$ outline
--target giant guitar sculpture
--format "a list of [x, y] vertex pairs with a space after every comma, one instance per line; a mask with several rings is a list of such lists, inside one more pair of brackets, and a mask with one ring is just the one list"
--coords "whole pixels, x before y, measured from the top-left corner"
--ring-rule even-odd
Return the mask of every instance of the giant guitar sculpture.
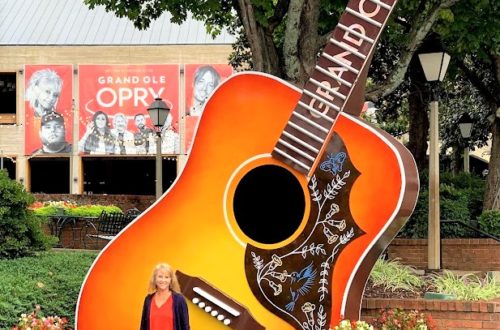
[[358, 319], [365, 282], [376, 260], [403, 225], [415, 206], [419, 182], [414, 160], [408, 150], [388, 134], [369, 125], [359, 118], [368, 68], [377, 41], [396, 0], [350, 0], [303, 91], [269, 75], [254, 73], [236, 74], [219, 86], [205, 106], [190, 155], [181, 174], [168, 192], [110, 243], [97, 258], [84, 281], [77, 306], [77, 330], [138, 329], [140, 322], [141, 310], [151, 269], [160, 261], [167, 261], [177, 270], [183, 292], [190, 301], [191, 329], [284, 329], [326, 330], [338, 323], [341, 318]]

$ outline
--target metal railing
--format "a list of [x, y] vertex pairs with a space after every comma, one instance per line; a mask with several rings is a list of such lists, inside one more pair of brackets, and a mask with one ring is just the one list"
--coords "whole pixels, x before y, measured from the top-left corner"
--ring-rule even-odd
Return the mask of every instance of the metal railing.
[[500, 238], [483, 231], [475, 227], [463, 222], [459, 220], [441, 220], [441, 224], [451, 223], [455, 223], [460, 225], [460, 226], [468, 228], [470, 230], [474, 231], [479, 234], [483, 236], [485, 236], [494, 240], [498, 242], [500, 242]]

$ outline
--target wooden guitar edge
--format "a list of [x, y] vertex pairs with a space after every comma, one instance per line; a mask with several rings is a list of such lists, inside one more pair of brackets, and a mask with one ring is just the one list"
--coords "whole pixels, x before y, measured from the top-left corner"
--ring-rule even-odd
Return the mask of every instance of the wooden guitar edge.
[[347, 295], [346, 305], [344, 318], [354, 320], [358, 320], [361, 315], [361, 301], [368, 278], [375, 264], [378, 259], [408, 220], [414, 210], [418, 196], [419, 188], [419, 179], [418, 172], [415, 161], [410, 151], [388, 133], [376, 127], [372, 127], [385, 137], [397, 151], [401, 157], [406, 185], [400, 209], [391, 223], [379, 239], [368, 252], [357, 271], [353, 277], [352, 282], [364, 283], [364, 286], [351, 286]]

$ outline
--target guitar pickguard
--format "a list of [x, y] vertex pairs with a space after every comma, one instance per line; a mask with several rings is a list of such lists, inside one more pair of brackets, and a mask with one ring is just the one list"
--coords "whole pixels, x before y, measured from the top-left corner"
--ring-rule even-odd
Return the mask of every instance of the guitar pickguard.
[[364, 234], [354, 220], [349, 207], [349, 195], [352, 186], [360, 174], [351, 161], [343, 141], [336, 133], [329, 143], [318, 167], [310, 179], [308, 187], [311, 207], [307, 223], [302, 233], [289, 245], [273, 250], [266, 250], [248, 245], [245, 252], [245, 268], [247, 280], [253, 293], [264, 306], [297, 329], [312, 330], [328, 329], [330, 325], [331, 311], [331, 280], [338, 256], [342, 250], [354, 240]]

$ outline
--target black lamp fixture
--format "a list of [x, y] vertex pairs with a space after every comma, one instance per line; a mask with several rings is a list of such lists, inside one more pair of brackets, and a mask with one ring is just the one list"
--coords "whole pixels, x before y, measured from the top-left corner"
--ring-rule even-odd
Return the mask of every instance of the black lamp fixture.
[[158, 96], [151, 104], [147, 109], [152, 122], [156, 130], [157, 134], [160, 134], [162, 126], [164, 125], [170, 111], [171, 110], [165, 102]]
[[473, 123], [472, 119], [468, 113], [464, 113], [460, 118], [458, 122], [459, 130], [460, 128], [461, 136], [465, 139], [469, 139], [471, 136], [471, 134]]
[[425, 76], [426, 80], [430, 82], [437, 81], [443, 81], [446, 72], [450, 61], [450, 55], [443, 51], [438, 52], [422, 53], [418, 55], [420, 63], [423, 69]]

